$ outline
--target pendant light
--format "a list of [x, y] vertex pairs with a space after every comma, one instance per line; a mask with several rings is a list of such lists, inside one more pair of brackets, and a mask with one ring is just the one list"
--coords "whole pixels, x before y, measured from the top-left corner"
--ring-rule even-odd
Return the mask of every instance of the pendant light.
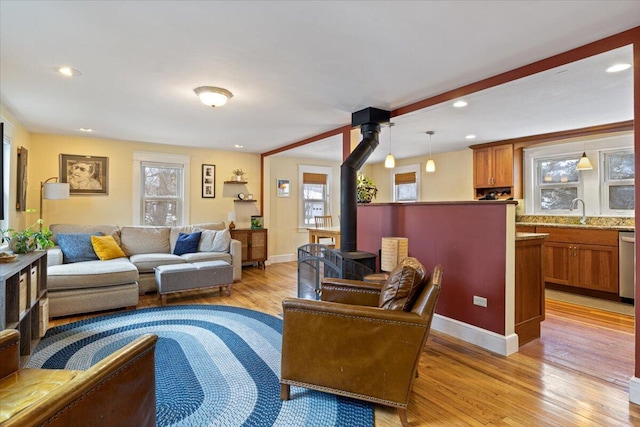
[[436, 171], [435, 163], [434, 161], [431, 157], [431, 151], [432, 145], [431, 141], [432, 137], [435, 133], [434, 131], [428, 131], [425, 133], [429, 135], [429, 158], [426, 164], [426, 165], [425, 169], [427, 173], [432, 173]]
[[388, 126], [389, 126], [389, 154], [386, 156], [384, 164], [385, 168], [394, 168], [395, 166], [395, 161], [394, 157], [391, 153], [391, 128], [396, 124], [391, 122], [390, 122]]
[[591, 165], [590, 161], [586, 155], [586, 152], [583, 152], [582, 157], [581, 157], [577, 166], [577, 170], [592, 170], [593, 168], [592, 163]]

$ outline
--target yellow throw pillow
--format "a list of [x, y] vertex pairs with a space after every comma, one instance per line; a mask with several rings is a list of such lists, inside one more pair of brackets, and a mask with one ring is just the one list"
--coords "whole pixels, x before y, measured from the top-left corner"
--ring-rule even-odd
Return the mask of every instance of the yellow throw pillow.
[[108, 235], [106, 236], [91, 236], [91, 241], [93, 248], [99, 259], [103, 261], [122, 257], [126, 257], [126, 255], [118, 245], [112, 235]]

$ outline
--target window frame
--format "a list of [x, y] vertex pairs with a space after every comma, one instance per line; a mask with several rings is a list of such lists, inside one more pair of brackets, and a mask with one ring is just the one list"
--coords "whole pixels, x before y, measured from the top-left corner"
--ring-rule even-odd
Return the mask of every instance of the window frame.
[[141, 152], [134, 152], [133, 161], [133, 180], [132, 203], [132, 225], [145, 225], [142, 217], [143, 211], [143, 205], [144, 201], [142, 188], [143, 184], [142, 163], [150, 164], [178, 166], [182, 168], [182, 202], [180, 208], [180, 219], [176, 225], [178, 226], [190, 224], [190, 156], [161, 153]]
[[[413, 164], [407, 165], [399, 166], [393, 169], [390, 175], [390, 181], [392, 197], [393, 202], [400, 203], [410, 203], [419, 202], [421, 199], [421, 164]], [[397, 174], [410, 173], [412, 172], [415, 173], [416, 180], [415, 184], [416, 186], [416, 200], [397, 200], [397, 190], [395, 182], [395, 178]]]
[[578, 198], [582, 198], [584, 186], [584, 181], [581, 173], [578, 173], [578, 182], [573, 182], [561, 183], [555, 182], [548, 184], [544, 184], [541, 175], [541, 162], [553, 160], [557, 161], [568, 160], [575, 160], [580, 158], [580, 154], [571, 153], [549, 156], [543, 156], [533, 159], [533, 165], [534, 173], [533, 177], [534, 205], [534, 214], [549, 215], [567, 214], [572, 211], [569, 208], [565, 209], [559, 209], [543, 210], [541, 205], [542, 197], [542, 190], [549, 188], [577, 188], [576, 197]]
[[298, 226], [299, 230], [304, 230], [316, 226], [313, 224], [305, 224], [305, 204], [308, 200], [304, 198], [304, 173], [310, 173], [321, 174], [326, 175], [327, 179], [325, 186], [324, 203], [325, 207], [324, 211], [324, 215], [332, 215], [331, 196], [331, 191], [333, 179], [333, 169], [332, 167], [304, 165], [299, 165], [298, 169], [299, 197], [300, 202], [298, 207], [299, 211], [298, 218]]
[[635, 157], [634, 148], [625, 149], [617, 149], [601, 150], [599, 153], [599, 162], [602, 166], [602, 176], [600, 180], [600, 184], [601, 204], [600, 209], [603, 214], [613, 216], [635, 216], [635, 208], [627, 209], [611, 209], [609, 206], [609, 192], [611, 187], [618, 186], [630, 186], [635, 187], [635, 169], [634, 172], [634, 177], [630, 179], [618, 180], [609, 180], [609, 164], [608, 159], [611, 155], [624, 154], [629, 154]]

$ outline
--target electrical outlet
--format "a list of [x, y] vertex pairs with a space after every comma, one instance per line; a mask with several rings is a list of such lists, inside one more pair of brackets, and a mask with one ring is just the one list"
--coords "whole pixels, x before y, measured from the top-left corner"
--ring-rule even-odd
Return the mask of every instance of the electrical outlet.
[[479, 306], [483, 307], [487, 307], [487, 298], [482, 297], [478, 296], [473, 296], [473, 304]]

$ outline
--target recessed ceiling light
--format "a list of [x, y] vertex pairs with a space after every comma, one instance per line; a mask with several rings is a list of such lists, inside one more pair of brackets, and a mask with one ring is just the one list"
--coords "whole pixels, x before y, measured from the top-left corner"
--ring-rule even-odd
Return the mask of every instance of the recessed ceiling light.
[[475, 139], [476, 137], [477, 136], [473, 134], [469, 134], [468, 136], [467, 134], [465, 138], [468, 139]]
[[61, 74], [68, 77], [80, 76], [82, 74], [81, 72], [77, 70], [67, 66], [65, 66], [57, 68], [57, 71]]
[[89, 128], [80, 128], [79, 130], [83, 132], [93, 132], [93, 129]]
[[234, 148], [244, 148], [244, 145], [238, 144], [233, 145], [236, 147]]
[[632, 64], [624, 63], [617, 63], [619, 64], [615, 64], [610, 67], [606, 69], [606, 72], [612, 73], [626, 70], [630, 68]]
[[457, 108], [461, 108], [466, 106], [469, 104], [465, 101], [463, 100], [459, 100], [455, 102], [454, 101], [453, 106]]

